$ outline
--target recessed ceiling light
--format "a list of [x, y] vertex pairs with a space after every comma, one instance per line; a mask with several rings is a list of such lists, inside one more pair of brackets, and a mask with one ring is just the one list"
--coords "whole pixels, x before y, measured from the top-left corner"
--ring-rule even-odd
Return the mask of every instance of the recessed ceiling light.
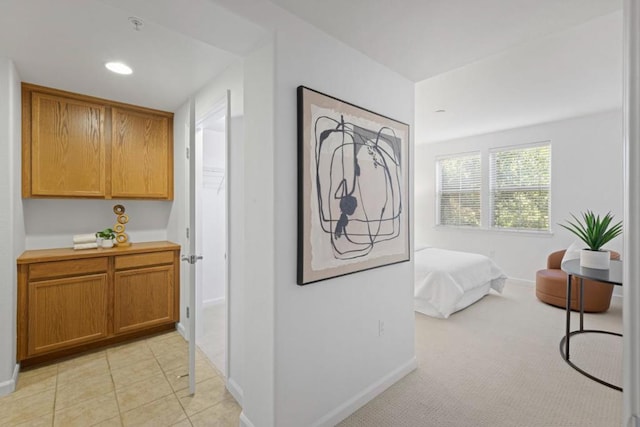
[[128, 66], [123, 63], [119, 62], [109, 62], [105, 64], [105, 67], [109, 70], [115, 73], [126, 75], [132, 74], [132, 69]]
[[437, 113], [443, 113], [447, 111], [444, 109], [439, 109], [434, 111]]

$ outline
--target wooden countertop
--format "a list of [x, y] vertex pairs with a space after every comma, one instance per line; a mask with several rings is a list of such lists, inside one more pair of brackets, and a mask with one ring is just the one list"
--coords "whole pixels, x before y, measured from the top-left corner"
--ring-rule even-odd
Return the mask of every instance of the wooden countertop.
[[105, 256], [121, 255], [164, 251], [171, 250], [180, 250], [180, 245], [167, 241], [155, 241], [149, 242], [132, 243], [130, 246], [122, 247], [104, 248], [75, 250], [71, 248], [42, 249], [40, 250], [27, 250], [17, 258], [17, 264], [28, 264], [56, 260], [91, 258]]

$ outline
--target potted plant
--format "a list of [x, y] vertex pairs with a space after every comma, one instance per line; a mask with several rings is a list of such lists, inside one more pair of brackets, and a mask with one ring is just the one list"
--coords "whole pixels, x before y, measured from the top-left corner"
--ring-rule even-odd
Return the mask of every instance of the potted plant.
[[101, 238], [101, 246], [104, 248], [110, 248], [114, 246], [115, 233], [114, 233], [113, 229], [109, 228], [106, 228], [102, 230], [97, 232], [96, 233], [96, 237], [100, 240]]
[[610, 212], [601, 218], [601, 217], [588, 210], [582, 214], [582, 220], [578, 219], [575, 215], [571, 214], [576, 222], [567, 221], [568, 225], [558, 224], [576, 235], [587, 244], [588, 248], [582, 249], [580, 256], [580, 265], [584, 267], [600, 269], [608, 269], [610, 261], [610, 252], [600, 249], [607, 243], [622, 233], [622, 221], [612, 225], [613, 216]]

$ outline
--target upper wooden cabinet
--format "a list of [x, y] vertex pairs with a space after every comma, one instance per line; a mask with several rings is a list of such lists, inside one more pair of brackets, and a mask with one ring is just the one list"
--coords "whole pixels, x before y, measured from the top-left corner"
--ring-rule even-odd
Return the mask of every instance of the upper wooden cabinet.
[[111, 111], [112, 115], [111, 164], [111, 193], [113, 198], [144, 198], [148, 197], [162, 199], [171, 193], [172, 183], [172, 153], [168, 152], [172, 145], [165, 142], [171, 139], [170, 132], [172, 128], [169, 117], [113, 107]]
[[173, 114], [24, 83], [22, 87], [22, 192], [24, 198], [55, 197], [152, 199], [173, 200]]

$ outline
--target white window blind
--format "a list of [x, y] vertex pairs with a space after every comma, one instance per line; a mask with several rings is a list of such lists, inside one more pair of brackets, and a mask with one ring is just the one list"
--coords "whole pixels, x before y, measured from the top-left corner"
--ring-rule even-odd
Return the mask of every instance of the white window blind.
[[438, 159], [436, 167], [438, 225], [449, 226], [470, 226], [479, 227], [481, 218], [481, 161], [479, 152]]
[[543, 231], [549, 231], [551, 172], [551, 147], [549, 143], [545, 143], [523, 147], [494, 150], [490, 151], [490, 219], [492, 228]]

